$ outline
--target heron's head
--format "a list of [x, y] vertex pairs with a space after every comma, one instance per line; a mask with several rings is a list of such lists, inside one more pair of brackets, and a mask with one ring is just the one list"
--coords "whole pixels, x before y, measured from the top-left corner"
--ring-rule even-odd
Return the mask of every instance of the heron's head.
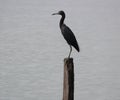
[[57, 13], [53, 13], [52, 15], [58, 15], [65, 16], [64, 10], [63, 12], [62, 10]]

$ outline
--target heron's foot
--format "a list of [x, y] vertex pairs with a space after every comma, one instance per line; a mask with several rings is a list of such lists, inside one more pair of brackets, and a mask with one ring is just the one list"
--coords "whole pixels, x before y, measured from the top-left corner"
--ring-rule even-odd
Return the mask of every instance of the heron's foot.
[[70, 59], [70, 56], [68, 56], [68, 59]]

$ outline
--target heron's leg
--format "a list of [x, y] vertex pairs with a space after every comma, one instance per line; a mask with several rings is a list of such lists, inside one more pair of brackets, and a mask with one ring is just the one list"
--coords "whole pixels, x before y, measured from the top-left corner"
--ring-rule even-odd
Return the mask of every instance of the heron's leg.
[[70, 57], [72, 50], [72, 46], [70, 44], [70, 50], [68, 58], [70, 58]]

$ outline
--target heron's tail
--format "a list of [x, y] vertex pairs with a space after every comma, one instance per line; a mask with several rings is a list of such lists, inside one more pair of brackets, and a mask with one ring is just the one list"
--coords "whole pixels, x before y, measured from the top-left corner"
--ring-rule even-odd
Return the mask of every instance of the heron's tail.
[[80, 52], [80, 49], [78, 44], [77, 44], [73, 46], [75, 47], [74, 48], [79, 52]]

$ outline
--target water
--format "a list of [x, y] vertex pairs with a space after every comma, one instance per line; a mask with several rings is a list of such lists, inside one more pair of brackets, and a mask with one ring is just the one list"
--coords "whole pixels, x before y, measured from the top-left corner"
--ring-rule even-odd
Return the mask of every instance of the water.
[[61, 35], [58, 23], [60, 18], [59, 16], [51, 16], [51, 14], [58, 11], [62, 9], [66, 12], [67, 16], [65, 22], [74, 32], [79, 43], [81, 49], [81, 53], [77, 53], [74, 48], [71, 56], [74, 58], [75, 70], [75, 100], [120, 100], [120, 51], [120, 32], [120, 18], [119, 20], [120, 13], [119, 0], [75, 0], [57, 1], [53, 0], [51, 1], [43, 0], [45, 1], [39, 0], [0, 0], [0, 100], [62, 100], [63, 84], [63, 59], [68, 56], [69, 47]]

